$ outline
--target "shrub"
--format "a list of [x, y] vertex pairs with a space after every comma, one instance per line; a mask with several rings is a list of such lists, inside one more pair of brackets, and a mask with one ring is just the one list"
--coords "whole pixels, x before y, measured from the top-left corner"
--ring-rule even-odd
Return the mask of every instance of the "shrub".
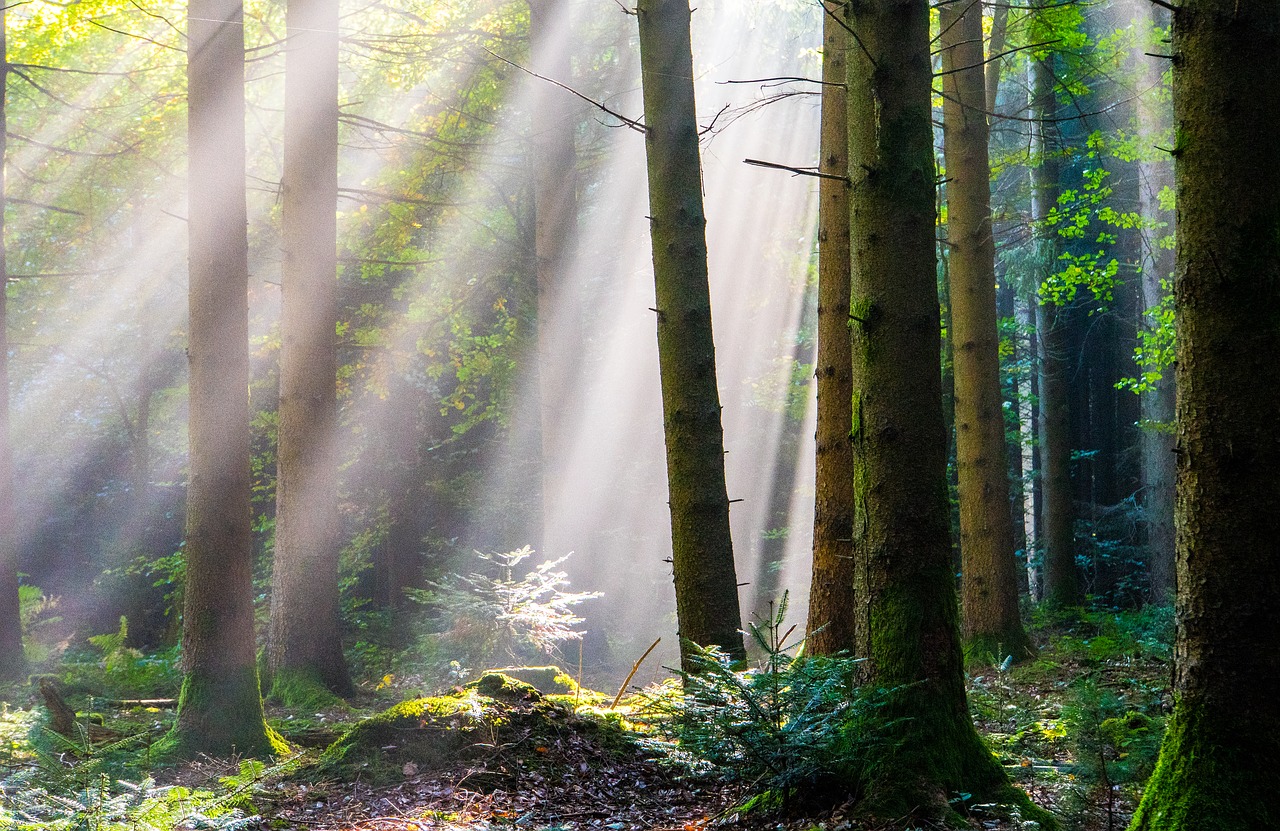
[[787, 643], [790, 632], [782, 633], [786, 595], [776, 610], [762, 623], [748, 625], [748, 633], [765, 656], [757, 668], [742, 670], [718, 649], [694, 647], [694, 672], [680, 672], [684, 693], [666, 698], [650, 697], [659, 709], [666, 709], [668, 730], [691, 760], [750, 781], [756, 794], [742, 807], [788, 807], [793, 799], [822, 800], [830, 796], [856, 796], [871, 785], [888, 730], [878, 711], [888, 699], [887, 691], [860, 689], [855, 683], [858, 660], [846, 657], [795, 657], [801, 642]]

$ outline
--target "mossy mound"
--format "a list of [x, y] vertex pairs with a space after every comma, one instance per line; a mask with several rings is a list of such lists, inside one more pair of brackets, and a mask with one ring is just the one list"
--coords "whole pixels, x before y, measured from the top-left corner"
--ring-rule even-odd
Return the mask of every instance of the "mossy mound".
[[636, 742], [615, 721], [575, 712], [570, 695], [544, 696], [534, 686], [502, 672], [491, 671], [450, 695], [409, 699], [358, 723], [324, 751], [322, 763], [328, 767], [358, 768], [363, 776], [384, 781], [400, 778], [408, 771], [422, 772], [442, 770], [456, 764], [485, 760], [492, 772], [539, 766], [554, 766], [561, 761], [577, 765], [583, 758], [637, 753]]
[[489, 676], [499, 674], [531, 686], [544, 695], [572, 695], [579, 691], [576, 681], [559, 667], [554, 665], [540, 666], [504, 667], [491, 670], [482, 675], [481, 680]]

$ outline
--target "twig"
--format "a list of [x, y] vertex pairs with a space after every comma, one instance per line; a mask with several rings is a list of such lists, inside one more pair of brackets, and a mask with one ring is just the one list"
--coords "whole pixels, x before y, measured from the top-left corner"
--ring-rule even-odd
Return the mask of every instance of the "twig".
[[483, 50], [500, 61], [535, 78], [545, 81], [581, 99], [622, 122], [626, 126], [643, 134], [646, 130], [642, 122], [637, 119], [627, 117], [611, 109], [601, 102], [595, 100], [565, 84], [537, 73], [486, 48]]
[[39, 208], [59, 213], [75, 216], [85, 216], [82, 212], [30, 200], [13, 196], [6, 196], [5, 201], [12, 204], [21, 204]]
[[658, 638], [640, 657], [635, 663], [609, 707], [610, 710], [615, 709], [623, 696], [628, 686], [642, 663], [657, 646], [660, 642], [662, 638]]
[[820, 172], [816, 167], [810, 168], [795, 167], [766, 161], [748, 158], [744, 159], [744, 163], [754, 166], [789, 171], [796, 175], [802, 175], [845, 182], [849, 181], [848, 177], [839, 175]]

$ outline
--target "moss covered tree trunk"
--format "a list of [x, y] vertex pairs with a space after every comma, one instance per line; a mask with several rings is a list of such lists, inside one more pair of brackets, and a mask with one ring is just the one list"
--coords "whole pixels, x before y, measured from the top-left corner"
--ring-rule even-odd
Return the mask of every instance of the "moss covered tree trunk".
[[[7, 296], [8, 276], [4, 240], [4, 216], [0, 210], [0, 680], [19, 678], [25, 667], [19, 609], [18, 587], [17, 538], [15, 526], [13, 458], [10, 427], [7, 322]], [[4, 204], [5, 187], [4, 168], [6, 145], [6, 127], [7, 47], [5, 10], [0, 7], [0, 207]]]
[[819, 236], [816, 381], [817, 387], [815, 505], [811, 585], [805, 646], [811, 654], [829, 654], [854, 648], [854, 567], [852, 542], [854, 519], [852, 424], [853, 379], [849, 320], [851, 265], [850, 261], [847, 105], [844, 89], [849, 38], [841, 20], [845, 13], [843, 2], [827, 2], [823, 28], [823, 47], [820, 172], [840, 179], [822, 178], [819, 185]]
[[1008, 654], [1020, 659], [1030, 654], [1030, 643], [1019, 617], [1017, 567], [1014, 555], [1014, 532], [1010, 506], [1003, 399], [1000, 383], [999, 348], [996, 302], [995, 250], [990, 211], [990, 178], [981, 7], [977, 2], [940, 6], [947, 217], [952, 336], [954, 341], [955, 425], [963, 589], [963, 632], [967, 653], [977, 659], [993, 658], [998, 663]]
[[1280, 444], [1275, 435], [1280, 416], [1280, 165], [1264, 151], [1280, 129], [1280, 8], [1273, 0], [1187, 0], [1174, 15], [1174, 90], [1179, 248], [1176, 267], [1177, 331], [1177, 642], [1175, 651], [1174, 708], [1157, 766], [1131, 827], [1135, 831], [1236, 831], [1280, 827], [1280, 697], [1280, 604]]
[[[1041, 291], [1035, 317], [1038, 346], [1038, 433], [1042, 499], [1041, 510], [1043, 557], [1041, 584], [1042, 600], [1054, 607], [1074, 606], [1080, 599], [1074, 548], [1074, 511], [1070, 469], [1069, 377], [1071, 341], [1066, 313]], [[1036, 236], [1036, 284], [1041, 287], [1052, 275], [1057, 263], [1056, 230], [1046, 226], [1050, 210], [1056, 205], [1059, 191], [1060, 166], [1055, 138], [1057, 112], [1052, 54], [1032, 63], [1032, 139], [1034, 162], [1031, 168], [1032, 210]]]
[[278, 692], [296, 684], [318, 684], [341, 696], [353, 691], [341, 645], [338, 577], [341, 529], [337, 512], [338, 421], [336, 386], [337, 263], [336, 245], [338, 109], [338, 0], [289, 0], [286, 11], [284, 158], [282, 190], [283, 261], [276, 525], [267, 667]]
[[253, 604], [249, 457], [247, 258], [245, 173], [243, 13], [235, 0], [192, 0], [188, 7], [189, 255], [189, 433], [190, 449], [185, 548], [186, 577], [182, 642], [184, 677], [173, 738], [178, 755], [261, 755], [274, 750], [264, 718], [255, 655]]
[[946, 799], [959, 790], [987, 798], [1027, 801], [1009, 785], [1004, 771], [979, 738], [967, 710], [951, 552], [939, 357], [941, 347], [935, 254], [935, 169], [932, 144], [929, 9], [927, 0], [866, 0], [851, 4], [848, 20], [862, 46], [848, 51], [848, 84], [851, 187], [853, 358], [858, 395], [854, 410], [855, 490], [860, 515], [854, 534], [858, 573], [857, 655], [865, 658], [870, 683], [897, 691], [884, 716], [898, 720], [884, 780], [873, 798], [882, 811], [946, 810]]
[[[657, 332], [672, 531], [673, 567], [680, 638], [705, 646], [716, 645], [732, 656], [743, 657], [742, 625], [729, 523], [729, 507], [725, 480], [723, 431], [716, 378], [691, 48], [689, 0], [641, 0], [637, 7], [645, 120], [651, 235], [656, 291]], [[689, 655], [682, 642], [682, 664], [690, 670]]]

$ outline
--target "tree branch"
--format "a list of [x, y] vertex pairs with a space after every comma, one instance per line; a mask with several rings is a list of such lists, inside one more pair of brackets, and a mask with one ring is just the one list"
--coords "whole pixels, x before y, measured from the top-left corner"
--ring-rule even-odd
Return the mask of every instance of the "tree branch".
[[845, 182], [849, 182], [848, 177], [820, 172], [817, 167], [798, 167], [749, 158], [743, 160], [745, 164], [765, 168], [789, 171], [796, 175], [800, 175]]

